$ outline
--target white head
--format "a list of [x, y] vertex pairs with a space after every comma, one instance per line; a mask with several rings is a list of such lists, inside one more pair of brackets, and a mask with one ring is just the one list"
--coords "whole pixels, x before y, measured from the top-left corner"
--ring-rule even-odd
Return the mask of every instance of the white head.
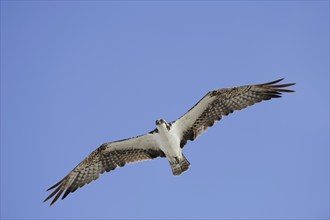
[[171, 124], [167, 123], [164, 119], [158, 119], [160, 120], [156, 120], [156, 126], [158, 130], [162, 130], [165, 129], [165, 128], [169, 131], [171, 127]]

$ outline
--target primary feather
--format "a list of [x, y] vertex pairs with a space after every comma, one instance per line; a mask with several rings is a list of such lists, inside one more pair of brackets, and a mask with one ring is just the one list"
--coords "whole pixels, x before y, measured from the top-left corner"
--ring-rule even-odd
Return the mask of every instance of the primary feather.
[[47, 190], [54, 190], [44, 201], [44, 202], [54, 197], [50, 205], [54, 204], [61, 195], [63, 199], [70, 193], [98, 178], [102, 173], [107, 172], [131, 163], [149, 160], [159, 157], [166, 157], [169, 161], [174, 175], [179, 175], [188, 169], [190, 164], [183, 154], [182, 151], [188, 140], [194, 140], [205, 131], [224, 116], [262, 101], [281, 97], [282, 93], [295, 91], [283, 88], [294, 85], [296, 83], [276, 84], [284, 79], [279, 79], [268, 83], [235, 87], [216, 90], [209, 92], [185, 114], [175, 121], [168, 123], [162, 119], [156, 121], [156, 129], [146, 134], [132, 138], [103, 144], [93, 152], [80, 163], [66, 176], [60, 181]]

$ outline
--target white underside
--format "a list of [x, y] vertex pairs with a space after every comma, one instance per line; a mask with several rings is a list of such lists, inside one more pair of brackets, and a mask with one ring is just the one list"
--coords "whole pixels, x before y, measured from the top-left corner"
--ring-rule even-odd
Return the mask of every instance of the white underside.
[[181, 160], [182, 158], [182, 151], [180, 147], [180, 138], [175, 128], [173, 128], [168, 131], [166, 127], [162, 125], [158, 126], [157, 127], [159, 132], [157, 136], [157, 141], [159, 145], [159, 148], [164, 152], [166, 156], [170, 161], [174, 160], [175, 157]]

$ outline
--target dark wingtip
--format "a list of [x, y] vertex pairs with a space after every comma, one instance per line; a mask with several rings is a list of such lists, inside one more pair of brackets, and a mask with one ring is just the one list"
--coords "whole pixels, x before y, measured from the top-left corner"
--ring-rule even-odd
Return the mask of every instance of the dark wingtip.
[[54, 195], [55, 197], [50, 204], [51, 207], [54, 204], [58, 198], [63, 192], [64, 188], [63, 187], [63, 181], [66, 179], [64, 178], [57, 183], [48, 189], [45, 191], [47, 191], [51, 190], [55, 188], [55, 190], [42, 202], [45, 202], [52, 198]]
[[56, 199], [53, 199], [49, 206], [50, 207], [57, 201], [57, 197]]
[[46, 191], [52, 190], [53, 189], [62, 183], [65, 178], [64, 178], [58, 182], [54, 185], [47, 189]]
[[282, 89], [285, 87], [289, 87], [294, 85], [297, 83], [276, 84], [279, 82], [285, 79], [283, 78], [270, 82], [262, 84], [258, 84], [257, 86], [266, 87], [270, 89], [274, 92], [280, 93], [280, 94], [284, 92], [295, 92], [295, 90], [286, 89]]
[[72, 193], [71, 192], [70, 188], [68, 188], [63, 195], [61, 199], [63, 200], [64, 199], [68, 196], [68, 194]]
[[286, 78], [280, 78], [280, 79], [266, 83], [260, 84], [258, 85], [270, 85], [275, 84], [285, 79]]
[[[54, 203], [54, 201], [52, 201], [49, 206], [50, 208]], [[47, 198], [42, 202], [44, 203], [48, 200], [50, 199], [48, 198]]]

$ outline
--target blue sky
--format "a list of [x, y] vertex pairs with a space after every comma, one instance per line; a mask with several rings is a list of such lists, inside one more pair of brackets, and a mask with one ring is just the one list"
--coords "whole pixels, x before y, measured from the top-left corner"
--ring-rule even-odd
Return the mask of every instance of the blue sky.
[[[327, 219], [329, 215], [329, 1], [323, 1], [143, 1], [1, 1], [1, 218], [7, 219], [28, 218], [32, 219], [93, 218], [171, 218], [268, 219]], [[138, 135], [154, 130], [156, 119], [176, 120], [210, 90], [241, 85], [267, 82], [283, 77], [288, 82], [296, 82], [295, 94], [285, 94], [283, 98], [264, 102], [224, 118], [194, 142], [189, 142], [183, 151], [191, 164], [189, 171], [179, 176], [173, 176], [167, 160], [160, 159], [127, 166], [104, 175], [96, 181], [78, 190], [53, 206], [41, 202], [48, 194], [45, 190], [62, 178], [84, 158], [102, 143]]]

